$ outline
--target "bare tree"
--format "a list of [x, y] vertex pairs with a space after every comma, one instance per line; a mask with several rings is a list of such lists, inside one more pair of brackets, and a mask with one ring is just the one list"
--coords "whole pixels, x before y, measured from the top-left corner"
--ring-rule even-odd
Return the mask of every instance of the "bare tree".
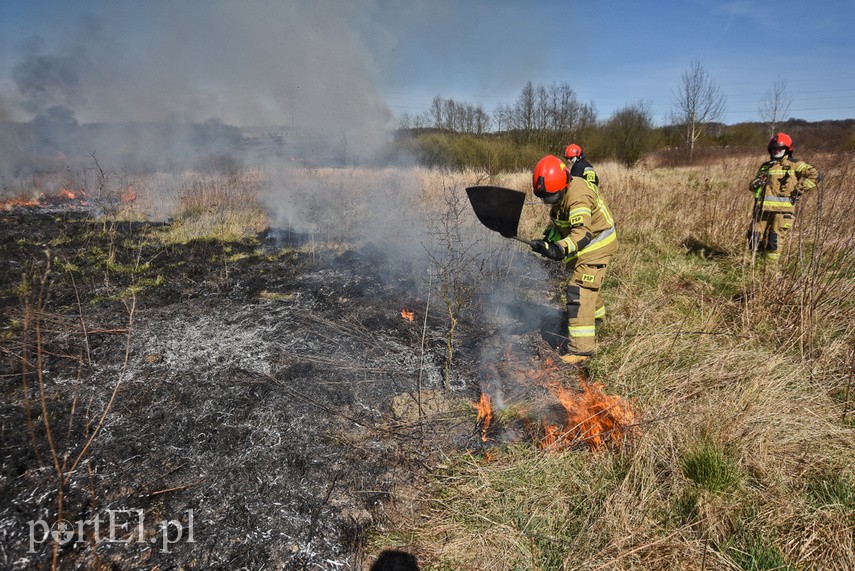
[[512, 128], [519, 129], [524, 131], [531, 132], [535, 127], [536, 99], [535, 90], [530, 80], [524, 87], [514, 106], [514, 115]]
[[707, 73], [701, 64], [695, 60], [689, 70], [682, 74], [680, 84], [677, 92], [674, 96], [675, 108], [673, 119], [674, 124], [681, 126], [685, 129], [684, 135], [686, 144], [689, 150], [690, 160], [693, 156], [695, 144], [702, 134], [707, 124], [716, 121], [723, 115], [726, 105], [726, 98], [719, 86]]
[[459, 131], [459, 112], [458, 105], [455, 100], [451, 99], [441, 99], [443, 117], [442, 126], [445, 129], [452, 132]]
[[788, 91], [788, 82], [786, 78], [779, 77], [775, 82], [772, 88], [764, 94], [758, 106], [758, 110], [762, 121], [765, 122], [769, 129], [770, 136], [774, 134], [778, 129], [778, 125], [784, 121], [789, 113], [792, 101], [792, 97]]
[[481, 105], [476, 106], [469, 103], [461, 102], [436, 96], [432, 101], [430, 109], [415, 118], [405, 114], [401, 117], [402, 128], [419, 128], [431, 125], [435, 128], [457, 133], [472, 133], [481, 134], [489, 130], [491, 121], [490, 116], [486, 113]]
[[501, 104], [496, 107], [494, 114], [496, 126], [496, 131], [500, 132], [503, 130], [508, 130], [513, 128], [513, 108], [509, 105]]
[[438, 95], [433, 99], [428, 113], [434, 128], [439, 129], [443, 129], [444, 110], [443, 99]]
[[473, 125], [473, 129], [476, 134], [483, 134], [490, 130], [491, 119], [488, 113], [480, 105], [474, 109]]

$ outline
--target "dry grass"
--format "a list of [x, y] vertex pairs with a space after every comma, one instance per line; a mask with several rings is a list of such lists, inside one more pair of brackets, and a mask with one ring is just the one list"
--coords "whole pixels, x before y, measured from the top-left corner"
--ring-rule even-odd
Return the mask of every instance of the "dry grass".
[[[743, 250], [753, 200], [746, 187], [761, 157], [693, 168], [628, 170], [614, 164], [599, 165], [603, 191], [618, 221], [621, 245], [605, 289], [611, 317], [601, 334], [602, 351], [592, 373], [613, 391], [634, 399], [643, 416], [640, 434], [628, 447], [598, 456], [581, 453], [549, 454], [526, 448], [503, 449], [489, 461], [464, 455], [446, 459], [447, 467], [421, 495], [411, 518], [402, 519], [399, 534], [381, 538], [417, 550], [426, 569], [850, 569], [855, 567], [855, 504], [851, 490], [855, 479], [855, 438], [849, 404], [855, 351], [855, 238], [849, 221], [855, 200], [845, 183], [855, 166], [851, 158], [820, 157], [812, 162], [827, 174], [820, 191], [803, 199], [787, 255], [778, 270], [750, 262]], [[534, 238], [542, 227], [544, 208], [534, 205], [524, 210], [523, 234]], [[521, 173], [496, 184], [525, 190], [528, 176]]]
[[209, 239], [228, 241], [250, 238], [269, 226], [269, 219], [261, 198], [267, 177], [260, 169], [253, 169], [224, 174], [203, 173], [196, 171], [186, 171], [179, 174], [169, 173], [155, 173], [135, 179], [133, 186], [137, 197], [133, 204], [126, 206], [122, 212], [121, 219], [151, 218], [157, 220], [167, 220], [171, 222], [157, 237], [165, 243], [185, 243], [192, 240]]

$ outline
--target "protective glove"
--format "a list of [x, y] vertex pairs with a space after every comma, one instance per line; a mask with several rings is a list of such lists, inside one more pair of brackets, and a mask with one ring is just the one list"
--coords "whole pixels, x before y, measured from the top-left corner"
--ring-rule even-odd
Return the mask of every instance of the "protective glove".
[[765, 186], [767, 182], [767, 177], [763, 175], [758, 176], [751, 182], [750, 189], [755, 191]]
[[531, 249], [535, 252], [549, 259], [559, 261], [564, 259], [565, 255], [563, 248], [557, 244], [548, 242], [541, 240], [534, 240], [531, 245]]

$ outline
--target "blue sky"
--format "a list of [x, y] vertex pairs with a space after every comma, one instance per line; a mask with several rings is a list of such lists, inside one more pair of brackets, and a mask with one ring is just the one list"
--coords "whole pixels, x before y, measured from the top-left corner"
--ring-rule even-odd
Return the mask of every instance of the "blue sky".
[[698, 61], [727, 97], [725, 123], [759, 120], [757, 105], [778, 79], [786, 79], [792, 102], [789, 115], [808, 120], [855, 118], [855, 0], [821, 0], [814, 3], [692, 0], [667, 2], [601, 1], [597, 2], [492, 0], [395, 2], [384, 0], [331, 1], [111, 0], [2, 0], [0, 7], [0, 119], [26, 120], [52, 106], [68, 108], [78, 121], [157, 120], [174, 117], [202, 120], [213, 117], [237, 124], [347, 125], [351, 130], [394, 120], [395, 114], [424, 112], [434, 95], [483, 106], [489, 112], [498, 104], [512, 104], [528, 80], [536, 84], [568, 83], [583, 102], [593, 102], [603, 120], [621, 106], [642, 102], [650, 106], [657, 124], [667, 123], [681, 74]]

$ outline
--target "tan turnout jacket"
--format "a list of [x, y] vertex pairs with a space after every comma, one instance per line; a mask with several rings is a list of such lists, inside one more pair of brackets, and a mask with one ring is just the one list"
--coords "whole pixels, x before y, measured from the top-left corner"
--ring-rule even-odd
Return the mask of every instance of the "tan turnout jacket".
[[553, 206], [550, 212], [551, 225], [547, 231], [549, 239], [562, 246], [567, 253], [565, 260], [569, 268], [579, 263], [592, 264], [607, 263], [609, 258], [617, 249], [617, 237], [613, 218], [601, 196], [597, 185], [580, 177], [572, 177], [562, 200]]
[[801, 160], [786, 155], [782, 158], [765, 162], [758, 171], [757, 176], [766, 178], [766, 183], [763, 188], [763, 203], [762, 208], [764, 212], [793, 212], [795, 200], [794, 193], [803, 194], [815, 188], [817, 184], [818, 170]]

